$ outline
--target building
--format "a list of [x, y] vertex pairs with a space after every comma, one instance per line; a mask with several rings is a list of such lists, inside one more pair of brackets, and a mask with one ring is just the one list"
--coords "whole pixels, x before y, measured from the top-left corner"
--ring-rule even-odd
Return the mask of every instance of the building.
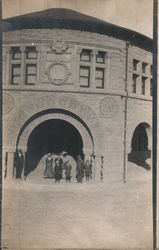
[[17, 149], [22, 149], [25, 159], [25, 168], [29, 177], [30, 172], [35, 171], [41, 158], [48, 152], [58, 153], [64, 150], [75, 160], [78, 154], [83, 155], [84, 159], [93, 159], [93, 179], [105, 181], [115, 179], [119, 181], [125, 181], [126, 176], [127, 160], [132, 161], [147, 171], [152, 166], [145, 161], [151, 157], [152, 109], [152, 40], [140, 34], [70, 10], [62, 9], [51, 9], [4, 20], [7, 28], [3, 35], [3, 162], [7, 169], [7, 179], [14, 178], [14, 156]]

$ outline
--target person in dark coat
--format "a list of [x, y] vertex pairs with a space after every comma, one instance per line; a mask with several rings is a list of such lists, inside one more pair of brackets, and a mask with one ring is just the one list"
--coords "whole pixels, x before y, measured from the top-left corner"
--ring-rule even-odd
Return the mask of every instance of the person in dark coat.
[[72, 167], [68, 160], [64, 163], [65, 176], [66, 178], [66, 184], [69, 180], [69, 184], [71, 180], [71, 173]]
[[77, 181], [78, 183], [82, 183], [82, 180], [84, 176], [84, 162], [79, 154], [77, 157], [76, 175]]
[[62, 174], [62, 164], [61, 166], [59, 158], [56, 158], [55, 161], [54, 171], [55, 183], [58, 182], [59, 184]]
[[53, 178], [54, 177], [53, 168], [53, 161], [52, 154], [50, 153], [47, 154], [46, 162], [46, 166], [44, 172], [44, 177], [47, 178]]
[[90, 160], [86, 160], [84, 170], [85, 168], [85, 172], [86, 180], [89, 180], [89, 178], [92, 178], [92, 166], [91, 162], [88, 161]]
[[16, 179], [21, 179], [22, 172], [24, 164], [24, 158], [23, 153], [21, 149], [20, 148], [17, 152], [16, 150], [15, 156], [14, 163], [16, 170]]

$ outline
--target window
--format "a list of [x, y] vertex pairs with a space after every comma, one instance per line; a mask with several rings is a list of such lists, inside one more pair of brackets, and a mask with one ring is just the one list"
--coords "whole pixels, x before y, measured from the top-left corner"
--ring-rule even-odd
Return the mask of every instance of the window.
[[144, 95], [145, 95], [145, 91], [146, 81], [147, 78], [146, 77], [142, 77], [142, 87], [141, 94]]
[[105, 52], [102, 52], [100, 50], [96, 56], [96, 63], [103, 63], [101, 64], [105, 63]]
[[95, 80], [96, 88], [104, 88], [104, 69], [102, 68], [96, 68], [95, 75]]
[[11, 83], [12, 85], [16, 85], [20, 84], [21, 78], [21, 64], [12, 64], [11, 69]]
[[137, 81], [138, 75], [134, 74], [133, 75], [133, 93], [136, 93]]
[[37, 59], [37, 52], [35, 47], [33, 46], [31, 47], [26, 47], [26, 58], [29, 59]]
[[142, 73], [146, 73], [147, 63], [144, 63], [143, 61], [142, 66]]
[[21, 52], [19, 47], [12, 47], [11, 50], [11, 56], [12, 54], [11, 59], [14, 60], [20, 60], [21, 58]]
[[153, 96], [153, 79], [151, 77], [150, 82], [150, 96]]
[[80, 59], [81, 61], [90, 62], [91, 60], [91, 50], [89, 50], [83, 49], [80, 55]]
[[133, 70], [136, 71], [138, 70], [138, 65], [139, 61], [135, 59], [133, 59]]
[[36, 83], [37, 81], [37, 54], [36, 47], [34, 46], [30, 46], [32, 47], [26, 47], [26, 66], [25, 83], [29, 85], [32, 85]]
[[90, 83], [90, 67], [86, 66], [80, 66], [80, 86], [83, 87], [89, 87]]
[[27, 64], [26, 67], [26, 84], [35, 84], [36, 83], [37, 69], [37, 65], [35, 64]]

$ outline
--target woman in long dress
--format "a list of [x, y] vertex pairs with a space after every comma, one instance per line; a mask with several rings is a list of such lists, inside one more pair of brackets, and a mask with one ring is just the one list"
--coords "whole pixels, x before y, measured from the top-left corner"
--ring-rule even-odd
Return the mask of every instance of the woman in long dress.
[[44, 177], [47, 178], [53, 178], [54, 177], [53, 168], [53, 159], [51, 153], [48, 153], [47, 155], [46, 162], [46, 166], [44, 172]]

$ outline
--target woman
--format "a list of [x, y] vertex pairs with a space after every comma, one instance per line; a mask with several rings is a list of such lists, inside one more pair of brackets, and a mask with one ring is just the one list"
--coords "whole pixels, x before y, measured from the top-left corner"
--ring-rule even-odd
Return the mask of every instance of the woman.
[[46, 166], [44, 172], [44, 178], [53, 178], [54, 177], [53, 168], [53, 161], [52, 154], [50, 153], [47, 154], [46, 162]]

